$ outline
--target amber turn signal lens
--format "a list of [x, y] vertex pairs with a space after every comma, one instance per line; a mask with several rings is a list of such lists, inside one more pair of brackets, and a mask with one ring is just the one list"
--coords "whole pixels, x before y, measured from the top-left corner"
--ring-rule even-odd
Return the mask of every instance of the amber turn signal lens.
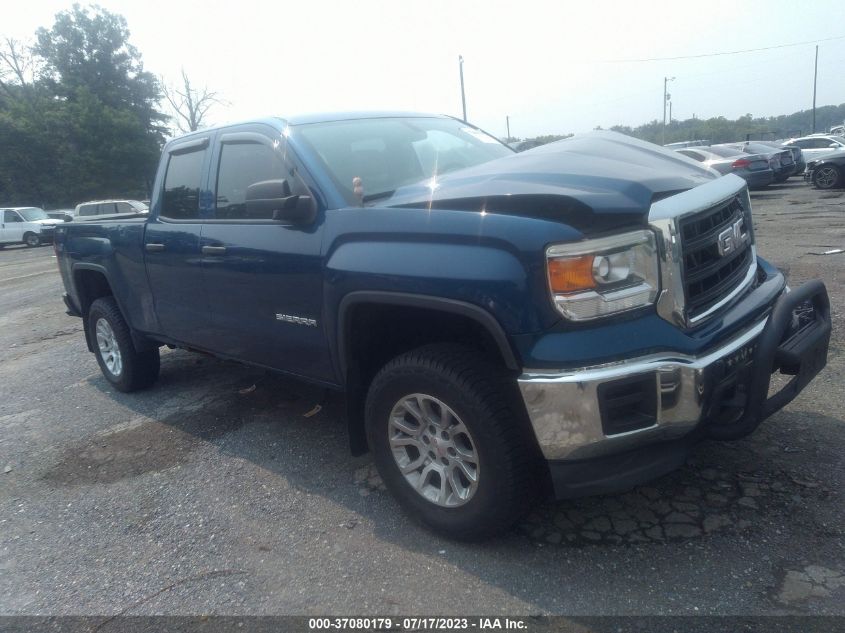
[[593, 254], [576, 257], [554, 258], [548, 260], [548, 268], [550, 284], [552, 292], [562, 294], [591, 289], [597, 285], [593, 275]]

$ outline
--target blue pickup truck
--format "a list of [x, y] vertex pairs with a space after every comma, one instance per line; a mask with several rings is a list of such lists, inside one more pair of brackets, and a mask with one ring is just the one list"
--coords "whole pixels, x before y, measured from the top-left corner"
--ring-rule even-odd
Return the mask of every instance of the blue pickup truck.
[[825, 365], [831, 325], [827, 290], [816, 280], [789, 291], [783, 275], [756, 253], [749, 194], [742, 178], [719, 175], [669, 150], [614, 133], [601, 132], [575, 137], [519, 154], [472, 125], [450, 117], [399, 113], [364, 113], [260, 120], [195, 132], [166, 144], [154, 183], [149, 216], [65, 224], [57, 228], [56, 246], [68, 313], [84, 319], [86, 339], [107, 380], [123, 392], [149, 387], [158, 377], [161, 345], [197, 350], [292, 375], [345, 393], [351, 451], [371, 451], [385, 484], [411, 516], [453, 538], [481, 538], [508, 528], [541, 496], [552, 491], [560, 498], [617, 491], [658, 476], [682, 464], [697, 440], [744, 437], [798, 394]]

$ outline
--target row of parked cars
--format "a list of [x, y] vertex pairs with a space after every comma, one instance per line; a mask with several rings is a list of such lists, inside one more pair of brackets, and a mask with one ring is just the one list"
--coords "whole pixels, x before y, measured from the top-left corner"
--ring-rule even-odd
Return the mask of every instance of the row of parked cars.
[[783, 182], [792, 175], [803, 174], [805, 179], [821, 189], [827, 189], [845, 186], [845, 137], [834, 134], [815, 134], [807, 136], [778, 141], [748, 141], [733, 143], [712, 144], [708, 141], [698, 140], [670, 144], [666, 146], [723, 174], [733, 173], [745, 179], [750, 188], [763, 188], [770, 184]]
[[71, 221], [82, 221], [148, 213], [149, 209], [147, 201], [127, 200], [103, 200], [82, 203], [71, 209], [44, 210], [37, 207], [10, 207], [0, 208], [0, 249], [11, 244], [24, 244], [29, 247], [35, 247], [53, 240], [56, 225]]

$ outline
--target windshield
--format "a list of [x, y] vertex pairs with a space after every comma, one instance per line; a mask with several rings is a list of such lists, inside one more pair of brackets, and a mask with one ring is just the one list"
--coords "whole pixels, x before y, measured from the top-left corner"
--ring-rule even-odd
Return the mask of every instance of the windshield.
[[18, 209], [19, 214], [23, 217], [25, 221], [31, 221], [29, 222], [46, 219], [49, 219], [49, 217], [42, 209], [38, 208], [28, 208], [24, 209]]
[[446, 118], [409, 117], [348, 120], [295, 126], [297, 133], [323, 162], [347, 200], [354, 204], [388, 198], [398, 188], [442, 174], [473, 166], [515, 153], [493, 137], [458, 120]]

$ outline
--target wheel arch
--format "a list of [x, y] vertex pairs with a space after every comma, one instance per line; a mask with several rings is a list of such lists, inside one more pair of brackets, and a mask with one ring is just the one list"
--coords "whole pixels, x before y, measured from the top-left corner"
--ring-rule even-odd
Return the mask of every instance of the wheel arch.
[[92, 304], [99, 298], [110, 296], [114, 298], [129, 327], [135, 349], [140, 352], [158, 346], [146, 337], [136, 332], [131, 326], [130, 320], [125, 317], [127, 313], [119, 297], [114, 291], [114, 286], [105, 267], [91, 263], [78, 263], [73, 266], [72, 273], [72, 278], [83, 320], [86, 343], [89, 351], [94, 353], [94, 340], [88, 321], [88, 313]]
[[[339, 304], [336, 334], [336, 359], [340, 380], [346, 389], [348, 427], [352, 454], [366, 453], [368, 449], [364, 425], [364, 402], [369, 384], [380, 367], [397, 355], [423, 345], [438, 342], [452, 342], [470, 345], [481, 350], [515, 374], [521, 370], [521, 365], [504, 330], [494, 316], [479, 306], [457, 300], [414, 294], [378, 291], [356, 291], [346, 295]], [[426, 319], [430, 320], [427, 327], [420, 327]]]

